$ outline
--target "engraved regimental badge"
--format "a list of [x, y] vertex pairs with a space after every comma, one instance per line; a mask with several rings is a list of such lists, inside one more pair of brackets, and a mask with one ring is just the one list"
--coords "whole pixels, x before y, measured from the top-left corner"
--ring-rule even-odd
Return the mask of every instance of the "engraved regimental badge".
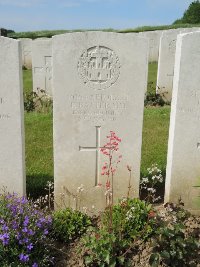
[[80, 57], [79, 61], [78, 62], [78, 72], [80, 76], [86, 85], [94, 89], [101, 90], [108, 88], [114, 84], [118, 78], [120, 73], [120, 64], [118, 56], [116, 55], [114, 51], [106, 47], [102, 46], [94, 46], [84, 51]]

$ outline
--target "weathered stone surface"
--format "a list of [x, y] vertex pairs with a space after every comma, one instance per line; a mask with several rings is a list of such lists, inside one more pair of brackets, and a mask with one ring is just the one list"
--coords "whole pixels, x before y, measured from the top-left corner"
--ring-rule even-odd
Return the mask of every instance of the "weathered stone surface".
[[173, 84], [174, 66], [174, 62], [176, 47], [176, 45], [177, 35], [182, 31], [178, 29], [176, 30], [171, 30], [164, 32], [163, 33], [160, 40], [159, 56], [158, 65], [157, 81], [156, 92], [162, 96], [165, 101], [171, 101], [172, 89]]
[[174, 81], [173, 87], [172, 106], [169, 137], [166, 182], [165, 201], [177, 202], [180, 197], [185, 204], [185, 207], [195, 213], [200, 209], [199, 197], [200, 191], [195, 186], [200, 185], [200, 170], [199, 166], [200, 158], [200, 91], [200, 46], [200, 32], [193, 32], [195, 33], [183, 34], [178, 36], [175, 62]]
[[0, 187], [7, 187], [7, 190], [11, 192], [16, 192], [20, 194], [25, 194], [25, 168], [24, 145], [24, 130], [23, 107], [23, 102], [21, 60], [19, 41], [3, 37], [0, 37], [0, 145], [1, 149], [0, 158]]
[[21, 51], [22, 57], [22, 64], [25, 68], [30, 69], [32, 68], [32, 39], [26, 38], [22, 38], [20, 39], [19, 39], [21, 43], [21, 49], [22, 53]]
[[160, 40], [159, 55], [158, 65], [157, 82], [156, 90], [157, 94], [160, 94], [166, 102], [171, 101], [172, 95], [173, 82], [175, 57], [176, 45], [177, 35], [181, 33], [185, 33], [199, 30], [199, 28], [179, 28], [181, 29], [170, 30], [163, 32], [163, 33]]
[[[98, 210], [105, 207], [105, 189], [106, 177], [101, 175], [101, 168], [106, 158], [100, 152], [100, 148], [107, 142], [106, 137], [112, 129], [122, 140], [119, 153], [123, 155], [123, 160], [119, 165], [114, 180], [114, 192], [115, 200], [123, 196], [127, 196], [129, 180], [129, 174], [126, 165], [131, 165], [133, 172], [131, 180], [131, 195], [138, 196], [139, 185], [142, 130], [144, 95], [146, 89], [147, 79], [148, 47], [148, 40], [131, 34], [125, 34], [98, 32], [85, 32], [83, 33], [71, 33], [53, 37], [53, 86], [55, 90], [53, 94], [54, 108], [54, 155], [55, 199], [57, 205], [75, 206], [74, 197], [77, 193], [77, 189], [82, 183], [86, 189], [81, 194], [81, 206], [87, 206], [90, 210], [93, 204]], [[100, 182], [103, 186], [97, 186]]]
[[163, 31], [157, 30], [159, 31], [153, 31], [141, 32], [139, 33], [140, 35], [149, 39], [149, 62], [157, 62], [158, 60], [159, 53], [159, 49], [160, 39]]
[[46, 94], [50, 96], [52, 96], [52, 39], [42, 38], [40, 38], [33, 41], [32, 42], [32, 63], [33, 83], [33, 91], [38, 93], [38, 91], [43, 90], [45, 90]]

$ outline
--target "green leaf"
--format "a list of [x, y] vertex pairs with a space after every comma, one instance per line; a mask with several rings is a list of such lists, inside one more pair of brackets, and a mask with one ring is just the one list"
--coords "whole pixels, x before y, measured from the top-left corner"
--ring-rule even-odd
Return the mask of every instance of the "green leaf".
[[162, 251], [160, 254], [162, 258], [167, 259], [171, 258], [170, 257], [170, 254], [166, 251]]
[[151, 255], [149, 261], [150, 265], [153, 267], [158, 267], [159, 265], [159, 254], [157, 253], [155, 253]]

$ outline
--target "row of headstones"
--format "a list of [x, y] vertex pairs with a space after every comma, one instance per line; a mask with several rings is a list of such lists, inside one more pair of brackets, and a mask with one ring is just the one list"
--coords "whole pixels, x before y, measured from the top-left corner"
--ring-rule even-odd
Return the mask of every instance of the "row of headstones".
[[[118, 166], [117, 172], [114, 178], [114, 195], [116, 199], [126, 196], [129, 183], [129, 177], [126, 166], [127, 164], [132, 166], [133, 174], [131, 181], [131, 196], [139, 197], [140, 167], [144, 97], [147, 81], [148, 57], [148, 39], [136, 35], [99, 32], [85, 32], [65, 34], [53, 37], [53, 88], [57, 89], [53, 92], [54, 108], [53, 114], [54, 142], [54, 169], [55, 203], [73, 206], [78, 187], [83, 184], [86, 190], [82, 192], [81, 201], [82, 205], [90, 207], [94, 205], [101, 210], [105, 205], [104, 187], [99, 184], [106, 184], [106, 177], [101, 175], [101, 167], [106, 159], [106, 155], [101, 155], [101, 149], [106, 142], [110, 130], [115, 131], [122, 140], [120, 150], [124, 160]], [[184, 34], [178, 35], [175, 64], [173, 96], [170, 127], [165, 191], [165, 201], [177, 202], [180, 197], [187, 208], [194, 212], [199, 212], [197, 187], [200, 174], [200, 126], [199, 122], [200, 114], [199, 108], [200, 90], [200, 32]], [[19, 41], [0, 37], [0, 145], [1, 149], [0, 162], [0, 186], [7, 186], [8, 190], [25, 194], [24, 132], [20, 47]], [[111, 133], [114, 139], [116, 134]]]
[[[149, 42], [148, 62], [153, 62], [158, 61], [158, 69], [156, 90], [159, 95], [166, 101], [171, 101], [172, 97], [175, 56], [176, 42], [178, 34], [183, 33], [198, 31], [200, 30], [197, 26], [193, 28], [184, 28], [160, 31], [139, 32], [139, 35], [148, 38]], [[52, 39], [44, 38], [40, 38], [33, 41], [27, 38], [20, 39], [21, 43], [22, 57], [22, 64], [28, 69], [32, 68], [33, 86], [33, 91], [40, 94], [40, 90], [44, 90], [47, 95], [52, 96]]]

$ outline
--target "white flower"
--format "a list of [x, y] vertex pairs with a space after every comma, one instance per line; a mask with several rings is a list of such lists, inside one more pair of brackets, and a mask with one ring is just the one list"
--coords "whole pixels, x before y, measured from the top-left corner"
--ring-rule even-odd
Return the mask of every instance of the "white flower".
[[141, 181], [141, 184], [146, 183], [150, 182], [149, 181], [147, 177], [143, 177]]
[[146, 190], [152, 193], [155, 193], [156, 191], [157, 190], [153, 188], [149, 188]]
[[84, 185], [82, 183], [77, 189], [77, 193], [83, 192], [84, 190]]

